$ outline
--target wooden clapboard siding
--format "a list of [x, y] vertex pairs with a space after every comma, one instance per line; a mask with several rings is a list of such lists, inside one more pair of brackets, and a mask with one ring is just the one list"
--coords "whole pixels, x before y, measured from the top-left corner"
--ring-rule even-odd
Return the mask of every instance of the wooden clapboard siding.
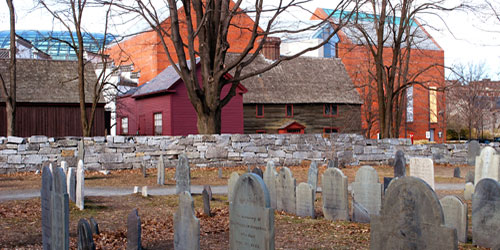
[[338, 115], [334, 117], [324, 117], [323, 112], [324, 104], [293, 104], [293, 117], [286, 118], [286, 104], [264, 104], [264, 117], [260, 118], [256, 118], [256, 104], [244, 104], [244, 132], [248, 134], [254, 133], [258, 130], [264, 130], [268, 133], [278, 133], [278, 129], [291, 121], [295, 121], [305, 126], [305, 133], [323, 133], [323, 129], [326, 127], [338, 128], [339, 132], [352, 133], [361, 133], [361, 126], [360, 105], [356, 104], [338, 104]]

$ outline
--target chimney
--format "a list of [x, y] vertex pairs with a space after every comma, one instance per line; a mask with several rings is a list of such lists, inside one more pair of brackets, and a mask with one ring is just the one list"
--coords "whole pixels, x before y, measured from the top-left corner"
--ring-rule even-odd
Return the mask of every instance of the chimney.
[[270, 60], [278, 60], [280, 56], [280, 47], [281, 39], [278, 37], [267, 37], [265, 41], [264, 42], [261, 52], [264, 56], [266, 58]]

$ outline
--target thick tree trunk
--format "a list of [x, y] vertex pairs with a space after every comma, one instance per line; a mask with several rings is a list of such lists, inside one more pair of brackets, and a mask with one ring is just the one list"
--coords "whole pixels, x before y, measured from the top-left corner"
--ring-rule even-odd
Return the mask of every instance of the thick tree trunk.
[[221, 109], [217, 109], [217, 111], [209, 113], [199, 112], [197, 112], [197, 121], [198, 133], [201, 134], [220, 134], [221, 132]]
[[11, 101], [6, 101], [6, 107], [7, 125], [7, 136], [11, 136], [15, 135], [15, 104], [14, 106], [9, 102]]

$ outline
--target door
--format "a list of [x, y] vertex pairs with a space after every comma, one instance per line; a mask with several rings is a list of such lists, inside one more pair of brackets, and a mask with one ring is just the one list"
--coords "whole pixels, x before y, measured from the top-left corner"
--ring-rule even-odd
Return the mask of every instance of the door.
[[430, 129], [430, 136], [429, 141], [435, 141], [434, 137], [435, 135], [435, 129]]

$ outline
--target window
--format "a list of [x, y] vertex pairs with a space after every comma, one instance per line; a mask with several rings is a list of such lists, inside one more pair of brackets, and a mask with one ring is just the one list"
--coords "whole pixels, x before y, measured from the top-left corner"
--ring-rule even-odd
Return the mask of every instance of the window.
[[286, 117], [293, 117], [293, 105], [291, 104], [287, 104], [286, 107]]
[[122, 117], [121, 120], [121, 133], [125, 135], [128, 134], [128, 117]]
[[430, 115], [429, 113], [430, 123], [437, 123], [438, 121], [437, 114], [437, 94], [436, 87], [429, 87], [429, 109]]
[[327, 127], [326, 126], [323, 130], [325, 134], [338, 133], [338, 128]]
[[325, 104], [324, 107], [324, 116], [328, 117], [332, 117], [337, 115], [337, 105], [335, 104]]
[[162, 113], [154, 113], [154, 135], [162, 135]]
[[302, 130], [300, 129], [287, 129], [287, 133], [292, 134], [301, 134], [302, 132]]
[[264, 105], [262, 104], [257, 104], [256, 107], [256, 117], [264, 117]]
[[266, 134], [266, 130], [256, 130], [256, 134]]
[[407, 103], [406, 118], [406, 122], [412, 122], [414, 121], [413, 110], [413, 86], [407, 88], [406, 93]]

